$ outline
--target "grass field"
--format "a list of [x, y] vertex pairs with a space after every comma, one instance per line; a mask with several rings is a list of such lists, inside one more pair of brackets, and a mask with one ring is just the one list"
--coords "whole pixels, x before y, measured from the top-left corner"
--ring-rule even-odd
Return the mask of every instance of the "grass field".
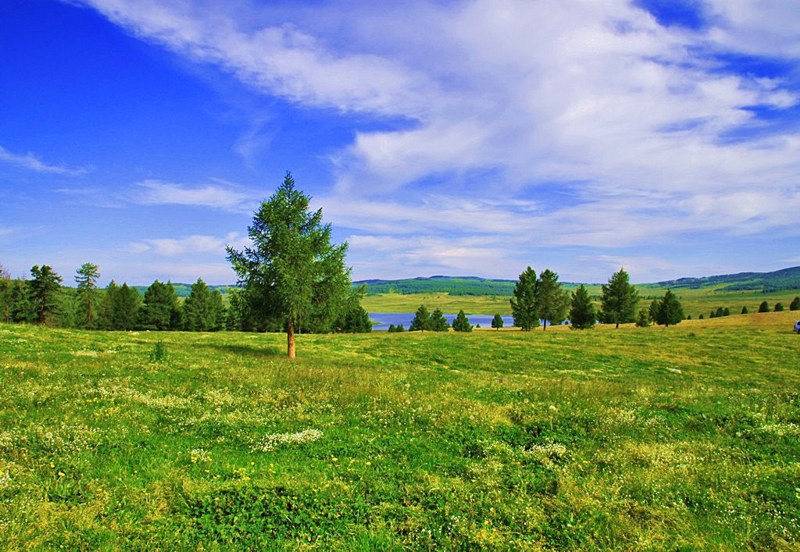
[[[462, 309], [469, 314], [512, 314], [509, 302], [510, 297], [502, 296], [484, 296], [450, 295], [446, 293], [426, 294], [393, 294], [365, 295], [361, 304], [368, 312], [414, 312], [423, 303], [431, 310], [439, 308], [446, 313], [456, 313]], [[761, 302], [766, 300], [772, 310], [777, 302], [781, 302], [786, 310], [794, 297], [800, 295], [800, 291], [794, 290], [765, 293], [757, 291], [719, 291], [712, 288], [678, 289], [674, 290], [681, 301], [686, 315], [696, 318], [701, 314], [707, 319], [711, 312], [719, 307], [728, 307], [732, 314], [740, 314], [743, 306], [751, 313], [756, 313]], [[663, 296], [666, 288], [647, 286], [636, 286], [640, 296], [639, 308], [647, 308], [652, 300]], [[599, 309], [600, 286], [587, 286], [590, 294], [595, 297]], [[575, 288], [564, 288], [572, 292]], [[800, 318], [800, 313], [795, 314]]]
[[513, 549], [561, 548], [639, 550], [688, 549], [798, 549], [800, 541], [800, 338], [790, 332], [795, 313], [785, 312], [689, 321], [671, 328], [604, 328], [582, 332], [559, 328], [533, 332], [424, 333], [298, 336], [298, 361], [284, 359], [285, 336], [272, 334], [114, 333], [59, 330], [19, 325], [0, 325], [0, 547], [8, 550], [75, 549]]

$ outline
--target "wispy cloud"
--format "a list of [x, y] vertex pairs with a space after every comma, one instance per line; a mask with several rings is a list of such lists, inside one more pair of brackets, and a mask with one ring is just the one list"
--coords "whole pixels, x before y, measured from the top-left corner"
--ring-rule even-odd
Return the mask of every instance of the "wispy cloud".
[[[359, 128], [350, 144], [330, 156], [338, 186], [329, 194], [316, 197], [330, 219], [354, 233], [351, 251], [366, 266], [377, 266], [365, 252], [379, 242], [391, 262], [460, 270], [475, 266], [506, 266], [518, 252], [569, 247], [622, 248], [659, 243], [697, 233], [765, 236], [777, 231], [800, 237], [791, 216], [800, 208], [800, 149], [795, 116], [778, 125], [776, 114], [797, 114], [800, 92], [796, 76], [800, 61], [800, 11], [784, 1], [708, 0], [704, 10], [705, 24], [695, 29], [662, 26], [650, 13], [627, 0], [592, 2], [577, 0], [475, 0], [453, 3], [415, 1], [377, 8], [370, 2], [328, 2], [308, 9], [168, 0], [86, 0], [88, 4], [133, 33], [198, 62], [216, 64], [263, 93], [286, 99], [303, 108], [333, 107], [345, 116], [353, 112], [402, 120], [408, 124]], [[195, 205], [253, 212], [245, 193], [218, 184], [194, 187], [148, 180], [138, 185], [138, 203]], [[767, 75], [733, 66], [724, 60], [741, 56], [763, 56], [794, 69]], [[263, 142], [257, 127], [235, 147], [246, 160]], [[631, 255], [654, 270], [670, 270], [647, 255]], [[467, 242], [492, 235], [499, 237], [488, 246]], [[550, 201], [550, 196], [569, 189], [569, 199]]]
[[158, 256], [172, 258], [216, 253], [221, 257], [225, 257], [225, 248], [229, 245], [239, 249], [250, 243], [248, 238], [235, 233], [230, 233], [223, 237], [204, 235], [193, 235], [180, 238], [167, 238], [147, 239], [132, 243], [129, 247], [130, 252], [136, 254], [152, 254]]
[[50, 164], [43, 161], [36, 155], [32, 153], [20, 154], [12, 153], [0, 145], [0, 162], [12, 165], [36, 172], [69, 176], [78, 176], [86, 174], [91, 170], [87, 168], [76, 168], [63, 165]]
[[129, 194], [130, 201], [143, 205], [176, 205], [213, 208], [239, 212], [252, 212], [253, 208], [257, 205], [257, 201], [252, 194], [235, 189], [231, 184], [221, 182], [194, 187], [157, 180], [146, 180], [136, 184], [134, 188]]

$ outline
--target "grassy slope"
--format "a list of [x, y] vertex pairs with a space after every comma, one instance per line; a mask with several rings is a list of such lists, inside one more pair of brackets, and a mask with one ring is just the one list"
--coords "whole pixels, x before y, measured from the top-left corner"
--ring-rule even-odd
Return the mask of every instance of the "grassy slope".
[[[6, 549], [53, 548], [124, 548], [307, 547], [361, 549], [575, 547], [589, 549], [757, 549], [800, 546], [800, 354], [800, 337], [789, 332], [794, 312], [686, 322], [670, 328], [575, 331], [554, 327], [543, 333], [500, 332], [300, 336], [296, 365], [284, 360], [282, 335], [79, 332], [0, 324], [0, 541]], [[159, 340], [166, 346], [168, 360], [156, 363], [149, 358]]]

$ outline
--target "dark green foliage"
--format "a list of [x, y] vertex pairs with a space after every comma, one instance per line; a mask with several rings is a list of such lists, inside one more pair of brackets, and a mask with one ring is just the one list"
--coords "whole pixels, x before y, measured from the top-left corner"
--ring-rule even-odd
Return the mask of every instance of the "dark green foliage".
[[91, 263], [85, 263], [76, 271], [75, 281], [77, 285], [77, 310], [78, 310], [76, 323], [77, 327], [88, 329], [93, 329], [97, 326], [98, 308], [100, 295], [97, 285], [97, 281], [100, 275], [98, 266]]
[[496, 313], [493, 318], [491, 323], [491, 327], [497, 330], [498, 330], [504, 326], [504, 321], [502, 317], [499, 313]]
[[716, 317], [723, 317], [724, 315], [724, 310], [722, 307], [718, 307], [715, 312], [714, 315]]
[[764, 313], [769, 312], [769, 305], [766, 301], [762, 301], [762, 302], [759, 306], [758, 312], [760, 313]]
[[[658, 314], [658, 310], [660, 306], [660, 303], [658, 299], [654, 299], [650, 304], [648, 310], [648, 317], [651, 322], [656, 320]], [[715, 313], [712, 311], [710, 316], [713, 318]]]
[[746, 306], [743, 306], [741, 312], [741, 314], [748, 314], [748, 310]]
[[191, 288], [191, 292], [184, 302], [182, 313], [183, 328], [188, 331], [217, 331], [223, 328], [225, 319], [225, 314], [220, 292], [216, 290], [212, 292], [202, 279], [198, 278]]
[[150, 362], [167, 362], [168, 358], [166, 347], [163, 341], [159, 341], [155, 343], [155, 344], [152, 352], [150, 356]]
[[795, 311], [800, 310], [800, 296], [795, 296], [793, 300], [791, 302], [789, 308], [790, 311]]
[[426, 305], [421, 305], [417, 310], [409, 328], [409, 331], [420, 331], [431, 330], [431, 315], [425, 306]]
[[390, 324], [389, 329], [388, 327], [388, 332], [393, 333], [400, 333], [405, 331], [403, 324], [400, 324], [396, 326], [394, 324]]
[[539, 283], [535, 272], [529, 265], [525, 271], [521, 273], [513, 291], [513, 296], [510, 302], [515, 326], [519, 327], [524, 331], [530, 331], [539, 325], [539, 315], [537, 301], [538, 285]]
[[775, 304], [774, 309], [775, 312], [780, 312], [784, 311], [784, 307], [782, 303], [779, 302]]
[[112, 306], [112, 310], [111, 329], [128, 331], [135, 328], [141, 303], [141, 297], [137, 290], [124, 283], [113, 293]]
[[569, 315], [572, 328], [578, 329], [587, 329], [591, 328], [595, 325], [597, 314], [588, 291], [584, 285], [581, 285], [572, 295], [571, 307]]
[[636, 323], [636, 327], [649, 327], [651, 321], [649, 313], [649, 310], [645, 309], [641, 309], [639, 312]]
[[436, 308], [431, 315], [430, 320], [430, 327], [431, 331], [437, 332], [448, 331], [450, 327], [448, 322], [444, 315], [440, 309]]
[[699, 314], [698, 318], [699, 320], [703, 320], [704, 319], [704, 315], [702, 313], [700, 314]]
[[460, 310], [457, 316], [454, 320], [452, 326], [454, 331], [463, 332], [471, 332], [473, 328], [463, 310]]
[[367, 311], [359, 304], [355, 304], [348, 309], [337, 325], [339, 331], [347, 333], [366, 333], [372, 331], [372, 322]]
[[723, 316], [730, 316], [731, 313], [729, 307], [725, 307], [723, 310]]
[[569, 304], [569, 295], [561, 289], [561, 285], [558, 281], [558, 274], [546, 268], [539, 276], [539, 282], [536, 299], [539, 318], [544, 321], [544, 330], [546, 330], [548, 322], [551, 324], [559, 324], [564, 320]]
[[658, 306], [655, 319], [656, 323], [666, 326], [678, 324], [682, 321], [684, 316], [682, 306], [678, 298], [668, 289], [663, 297], [658, 302]]
[[620, 323], [627, 323], [635, 321], [635, 313], [639, 298], [635, 287], [630, 284], [628, 273], [621, 269], [611, 277], [608, 283], [602, 286], [601, 311], [601, 321], [605, 323], [614, 323], [618, 329]]
[[11, 322], [12, 320], [11, 314], [12, 310], [12, 293], [14, 282], [1, 264], [0, 267], [0, 321], [7, 322]]
[[27, 282], [28, 288], [28, 295], [33, 315], [32, 320], [37, 323], [42, 324], [51, 324], [57, 312], [57, 308], [62, 279], [58, 274], [54, 272], [50, 266], [44, 264], [41, 268], [37, 265], [31, 268], [32, 279]]
[[98, 316], [98, 326], [100, 329], [109, 330], [114, 329], [114, 303], [117, 292], [119, 288], [113, 279], [111, 281], [101, 295]]
[[309, 212], [310, 198], [297, 189], [291, 174], [287, 172], [283, 183], [268, 201], [262, 202], [247, 232], [253, 244], [240, 252], [228, 246], [228, 258], [239, 278], [239, 283], [247, 290], [241, 297], [249, 303], [250, 316], [257, 318], [256, 323], [267, 325], [269, 321], [276, 321], [286, 327], [288, 340], [288, 357], [295, 358], [294, 330], [302, 328], [304, 322], [313, 320], [316, 326], [332, 326], [350, 295], [350, 270], [345, 267], [346, 244], [331, 245], [331, 225], [322, 223], [322, 211]]
[[175, 289], [170, 282], [163, 283], [156, 280], [145, 290], [143, 306], [140, 312], [139, 328], [149, 330], [170, 330], [180, 328], [180, 314], [178, 306], [178, 297]]

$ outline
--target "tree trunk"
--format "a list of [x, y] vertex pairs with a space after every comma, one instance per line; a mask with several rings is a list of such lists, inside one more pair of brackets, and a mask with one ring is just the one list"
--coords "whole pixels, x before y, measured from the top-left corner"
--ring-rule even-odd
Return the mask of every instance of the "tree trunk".
[[287, 323], [287, 338], [288, 358], [294, 360], [296, 357], [295, 339], [293, 323], [290, 318]]
[[545, 318], [543, 321], [543, 331], [546, 331], [547, 325], [547, 321]]

